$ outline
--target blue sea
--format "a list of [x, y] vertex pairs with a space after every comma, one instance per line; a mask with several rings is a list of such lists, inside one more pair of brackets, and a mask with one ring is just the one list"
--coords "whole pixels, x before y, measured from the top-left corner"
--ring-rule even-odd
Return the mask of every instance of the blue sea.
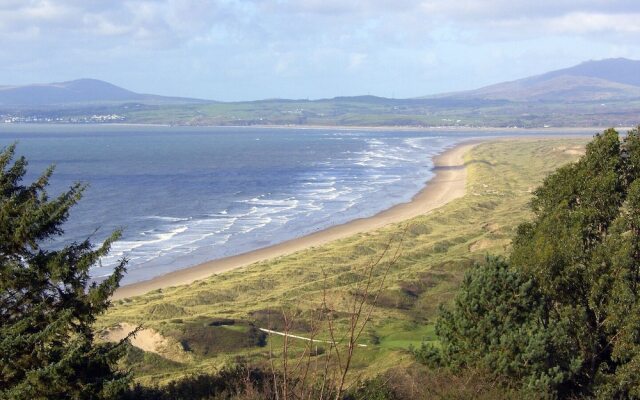
[[[124, 256], [129, 259], [128, 271], [123, 284], [144, 280], [209, 260], [238, 254], [278, 243], [358, 218], [371, 216], [398, 203], [409, 201], [433, 175], [432, 157], [466, 139], [480, 136], [478, 132], [315, 129], [173, 127], [96, 125], [22, 125], [0, 124], [0, 147], [18, 141], [18, 154], [27, 156], [29, 163], [29, 179], [33, 179], [50, 164], [56, 165], [50, 191], [56, 195], [77, 181], [90, 184], [84, 197], [74, 209], [65, 227], [64, 242], [80, 241], [90, 236], [96, 244], [117, 229], [123, 229], [123, 237], [92, 272], [93, 279], [98, 280], [109, 274], [115, 262]], [[509, 134], [502, 132], [483, 132], [482, 136], [496, 136]]]

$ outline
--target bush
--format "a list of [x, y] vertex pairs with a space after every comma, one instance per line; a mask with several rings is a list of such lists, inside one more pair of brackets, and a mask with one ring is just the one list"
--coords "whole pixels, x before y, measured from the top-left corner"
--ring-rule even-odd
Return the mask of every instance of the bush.
[[175, 330], [168, 331], [167, 334], [173, 337], [180, 342], [185, 350], [201, 356], [208, 356], [220, 353], [226, 353], [236, 351], [244, 348], [257, 347], [262, 347], [266, 345], [266, 334], [252, 325], [247, 325], [246, 330], [242, 329], [230, 329], [223, 325], [210, 325], [210, 322], [202, 323], [197, 322], [185, 323], [176, 326]]
[[146, 307], [144, 313], [149, 315], [152, 319], [166, 319], [184, 317], [187, 313], [184, 308], [175, 305], [170, 303], [162, 302], [164, 303], [154, 304]]
[[344, 400], [390, 400], [401, 399], [394, 395], [393, 391], [387, 386], [387, 382], [381, 377], [377, 377], [377, 378], [365, 381], [360, 383], [346, 395], [345, 394]]
[[466, 274], [459, 294], [456, 298], [454, 308], [450, 311], [443, 308], [436, 325], [436, 332], [442, 343], [442, 351], [437, 355], [434, 348], [424, 345], [416, 354], [423, 363], [432, 365], [440, 361], [455, 370], [469, 367], [489, 371], [499, 380], [513, 379], [523, 382], [524, 386], [545, 391], [554, 391], [561, 384], [573, 378], [577, 361], [567, 353], [566, 333], [564, 324], [550, 321], [544, 300], [535, 282], [510, 266], [505, 260], [490, 257], [485, 264], [478, 265]]
[[164, 386], [147, 387], [137, 384], [121, 396], [119, 400], [194, 400], [217, 399], [261, 399], [268, 400], [276, 398], [271, 390], [271, 375], [259, 369], [242, 366], [237, 366], [224, 369], [215, 374], [202, 374], [190, 376], [171, 382]]

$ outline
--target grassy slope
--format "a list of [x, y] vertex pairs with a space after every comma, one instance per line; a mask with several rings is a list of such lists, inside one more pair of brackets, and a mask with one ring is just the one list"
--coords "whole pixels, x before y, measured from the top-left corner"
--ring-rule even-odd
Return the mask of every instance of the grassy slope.
[[[406, 349], [425, 340], [435, 340], [433, 322], [439, 305], [451, 301], [466, 269], [489, 253], [504, 254], [508, 249], [510, 239], [517, 224], [530, 216], [527, 207], [531, 192], [551, 170], [576, 158], [575, 152], [565, 152], [565, 147], [585, 144], [585, 139], [527, 139], [486, 143], [478, 146], [467, 155], [468, 174], [467, 195], [429, 214], [373, 232], [357, 235], [322, 246], [246, 267], [184, 286], [171, 288], [119, 302], [98, 322], [103, 327], [123, 321], [141, 323], [179, 341], [191, 329], [197, 329], [203, 339], [222, 342], [232, 341], [232, 337], [223, 337], [225, 331], [237, 336], [240, 328], [203, 327], [216, 318], [228, 318], [259, 327], [278, 327], [278, 321], [268, 320], [266, 310], [286, 310], [300, 314], [295, 330], [303, 336], [306, 330], [305, 311], [319, 308], [324, 286], [329, 288], [330, 307], [340, 316], [351, 296], [355, 283], [362, 280], [363, 267], [370, 263], [389, 242], [395, 244], [405, 230], [401, 256], [393, 266], [368, 330], [361, 341], [369, 343], [369, 347], [359, 351], [353, 367], [367, 375], [409, 360]], [[240, 356], [259, 359], [266, 354], [269, 347], [231, 346], [225, 351], [214, 345], [204, 343], [215, 351], [189, 354], [188, 362], [167, 369], [161, 362], [139, 368], [139, 377], [144, 381], [163, 381], [187, 373], [211, 370]], [[271, 340], [276, 350], [281, 338], [275, 337]], [[328, 277], [325, 281], [322, 270]]]

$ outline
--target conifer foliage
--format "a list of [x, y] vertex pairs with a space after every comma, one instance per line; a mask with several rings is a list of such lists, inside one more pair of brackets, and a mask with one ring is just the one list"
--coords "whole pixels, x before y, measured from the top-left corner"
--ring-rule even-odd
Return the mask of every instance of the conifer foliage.
[[474, 367], [488, 371], [499, 381], [521, 386], [552, 397], [569, 398], [584, 396], [603, 398], [640, 398], [640, 131], [634, 128], [622, 140], [614, 129], [609, 129], [595, 137], [580, 160], [564, 167], [549, 176], [535, 193], [532, 204], [535, 219], [518, 227], [510, 258], [506, 261], [493, 258], [468, 273], [452, 309], [443, 311], [436, 326], [443, 345], [436, 358], [452, 368]]
[[63, 234], [62, 225], [68, 217], [70, 209], [79, 201], [85, 188], [82, 184], [76, 184], [57, 197], [50, 199], [46, 190], [53, 172], [52, 166], [30, 185], [23, 184], [27, 163], [24, 157], [15, 159], [15, 144], [0, 152], [0, 398], [15, 399], [90, 399], [110, 398], [127, 384], [129, 376], [116, 370], [113, 365], [121, 355], [122, 345], [95, 344], [92, 326], [97, 316], [109, 307], [109, 298], [116, 289], [125, 271], [125, 259], [116, 266], [112, 275], [99, 284], [90, 282], [89, 269], [108, 252], [110, 245], [120, 236], [117, 231], [97, 249], [87, 240], [65, 246], [58, 250], [50, 250], [51, 245], [42, 247], [48, 240]]

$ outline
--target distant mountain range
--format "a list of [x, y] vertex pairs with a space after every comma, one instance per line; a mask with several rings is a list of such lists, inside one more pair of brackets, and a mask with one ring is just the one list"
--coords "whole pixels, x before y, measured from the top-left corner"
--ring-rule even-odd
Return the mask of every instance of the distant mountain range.
[[515, 102], [574, 102], [619, 100], [640, 98], [640, 61], [621, 58], [596, 61], [587, 61], [576, 66], [509, 82], [500, 83], [474, 90], [430, 96], [424, 98], [442, 99], [505, 100]]
[[0, 86], [0, 122], [13, 123], [102, 123], [117, 122], [180, 125], [248, 125], [403, 126], [425, 127], [434, 126], [496, 127], [633, 126], [640, 123], [640, 61], [619, 58], [585, 62], [576, 66], [509, 82], [500, 83], [474, 90], [426, 96], [420, 98], [396, 99], [372, 96], [356, 96], [314, 100], [298, 100], [276, 99], [226, 103], [204, 100], [136, 93], [99, 80], [86, 79], [57, 83], [20, 86]]
[[155, 103], [194, 103], [201, 102], [204, 100], [175, 97], [170, 97], [147, 94], [139, 94], [100, 80], [92, 79], [81, 79], [72, 81], [44, 84], [35, 84], [20, 86], [0, 86], [0, 106], [36, 106], [73, 104], [78, 105], [84, 103], [113, 103], [132, 102]]
[[[513, 81], [500, 83], [474, 90], [425, 96], [415, 100], [439, 100], [446, 104], [473, 101], [547, 102], [575, 102], [619, 100], [640, 98], [640, 61], [618, 58], [596, 61], [588, 61], [575, 66]], [[0, 86], [0, 106], [36, 106], [90, 103], [111, 103], [134, 102], [158, 104], [175, 104], [213, 102], [204, 100], [136, 93], [103, 81], [92, 79], [80, 79], [66, 82], [17, 86]], [[367, 103], [375, 102], [380, 103], [391, 99], [369, 96], [356, 96], [331, 99], [340, 102], [358, 100]]]

